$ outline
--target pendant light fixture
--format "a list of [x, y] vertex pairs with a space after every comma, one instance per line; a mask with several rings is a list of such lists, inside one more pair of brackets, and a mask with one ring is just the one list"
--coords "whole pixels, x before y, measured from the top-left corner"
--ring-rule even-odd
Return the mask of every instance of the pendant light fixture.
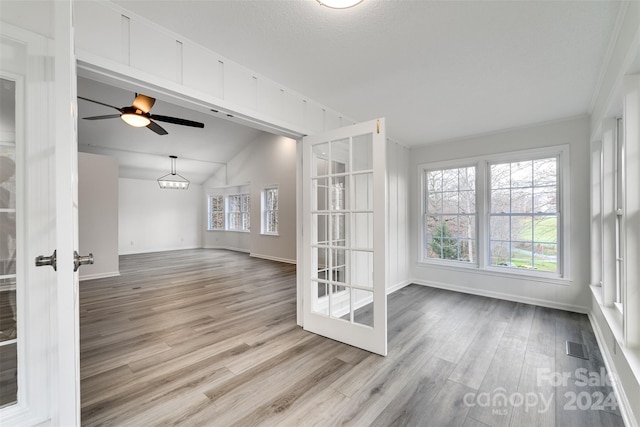
[[171, 163], [171, 172], [168, 174], [161, 177], [157, 180], [160, 187], [162, 189], [187, 190], [190, 183], [187, 179], [180, 175], [176, 171], [176, 162], [177, 156], [169, 156]]
[[336, 9], [344, 9], [349, 8], [355, 6], [364, 0], [316, 0], [320, 5]]

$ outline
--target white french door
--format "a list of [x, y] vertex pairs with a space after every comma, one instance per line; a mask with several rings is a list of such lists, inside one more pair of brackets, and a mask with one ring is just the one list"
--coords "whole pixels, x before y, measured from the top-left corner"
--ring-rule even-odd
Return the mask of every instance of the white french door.
[[[77, 149], [75, 103], [75, 64], [70, 0], [59, 0], [54, 2], [30, 3], [15, 2], [4, 9], [0, 29], [0, 249], [0, 426], [60, 425], [69, 426], [79, 425], [79, 323], [77, 295], [78, 282], [73, 263], [77, 240]], [[36, 15], [49, 24], [51, 28], [27, 28], [33, 23], [24, 21], [25, 12]], [[35, 261], [38, 256], [51, 256], [55, 250], [57, 257], [56, 270], [48, 265], [37, 267]], [[40, 264], [53, 263], [53, 258], [41, 258]]]
[[303, 175], [302, 179], [303, 217], [303, 325], [305, 330], [382, 355], [387, 353], [386, 287], [387, 278], [386, 258], [386, 143], [384, 118], [341, 128], [303, 138]]

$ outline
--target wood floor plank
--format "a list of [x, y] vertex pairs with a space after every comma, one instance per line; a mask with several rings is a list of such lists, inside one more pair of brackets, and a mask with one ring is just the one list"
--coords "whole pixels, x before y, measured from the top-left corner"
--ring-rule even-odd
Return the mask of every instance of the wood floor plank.
[[455, 364], [435, 356], [429, 359], [415, 374], [409, 382], [398, 394], [384, 409], [378, 417], [373, 421], [372, 426], [377, 426], [381, 427], [390, 426], [411, 426], [418, 425], [423, 415], [423, 410], [436, 396], [446, 382], [448, 376], [455, 366]]
[[496, 350], [507, 326], [506, 322], [494, 322], [483, 323], [479, 333], [475, 336], [474, 340], [468, 347], [465, 354], [457, 364], [449, 379], [460, 383], [477, 390], [485, 377], [490, 365], [496, 354]]
[[[559, 394], [572, 391], [611, 393], [611, 387], [551, 388], [556, 395], [554, 420], [529, 413], [513, 406], [497, 412], [475, 404], [480, 393], [528, 393], [539, 369], [569, 370], [580, 367], [597, 372], [604, 364], [586, 316], [417, 285], [408, 286], [388, 296], [388, 357], [382, 357], [302, 330], [296, 324], [296, 266], [254, 258], [242, 253], [209, 249], [198, 249], [121, 256], [119, 277], [83, 281], [80, 287], [82, 424], [86, 426], [200, 426], [259, 425], [263, 426], [392, 425], [461, 425], [473, 427], [540, 424], [552, 426], [623, 425], [618, 411], [558, 411]], [[564, 340], [571, 338], [585, 344], [590, 360], [565, 359]]]
[[478, 395], [489, 398], [490, 404], [485, 400], [476, 401], [468, 414], [473, 418], [493, 427], [508, 426], [513, 407], [507, 404], [494, 404], [494, 399], [499, 393], [508, 397], [517, 391], [521, 370], [524, 360], [527, 340], [521, 336], [513, 335], [504, 335], [500, 341], [491, 364], [478, 390]]
[[520, 426], [543, 427], [555, 424], [555, 402], [554, 387], [548, 382], [541, 381], [541, 371], [555, 372], [555, 360], [553, 356], [549, 356], [533, 351], [527, 351], [524, 359], [523, 366], [517, 390], [513, 397], [514, 407], [511, 416], [510, 425], [514, 427]]

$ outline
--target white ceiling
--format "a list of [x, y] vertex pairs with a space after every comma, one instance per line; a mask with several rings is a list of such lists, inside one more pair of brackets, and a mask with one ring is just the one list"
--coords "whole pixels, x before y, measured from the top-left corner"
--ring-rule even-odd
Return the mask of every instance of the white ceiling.
[[118, 4], [250, 68], [267, 77], [357, 120], [367, 120], [385, 115], [391, 137], [409, 145], [441, 141], [589, 113], [622, 2], [616, 1], [468, 1], [368, 0], [349, 10], [334, 10], [321, 6], [314, 0], [208, 0], [153, 1], [141, 0], [115, 0]]
[[[355, 8], [337, 11], [321, 6], [314, 0], [163, 0], [116, 0], [118, 4], [259, 73], [358, 121], [386, 116], [389, 136], [409, 146], [453, 139], [590, 113], [622, 2], [615, 1], [486, 1], [366, 0]], [[170, 134], [160, 137], [147, 129], [132, 129], [117, 119], [91, 122], [79, 120], [80, 151], [113, 155], [119, 159], [122, 177], [153, 179], [169, 168], [168, 155], [178, 155], [178, 171], [194, 182], [203, 182], [218, 166], [214, 162], [226, 163], [257, 135], [259, 131], [167, 103], [159, 99], [151, 112], [205, 122], [204, 130], [161, 123]], [[77, 86], [79, 95], [120, 107], [131, 105], [134, 93], [81, 78]], [[114, 113], [108, 108], [79, 100], [79, 117]]]

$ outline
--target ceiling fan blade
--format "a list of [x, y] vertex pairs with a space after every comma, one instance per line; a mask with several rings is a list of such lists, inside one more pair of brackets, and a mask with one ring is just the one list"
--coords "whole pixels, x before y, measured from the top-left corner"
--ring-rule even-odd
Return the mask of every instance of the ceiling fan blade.
[[100, 120], [105, 119], [118, 118], [122, 116], [119, 114], [114, 114], [112, 115], [106, 115], [98, 116], [86, 117], [82, 119], [89, 120]]
[[80, 99], [91, 102], [108, 107], [112, 108], [120, 112], [122, 112], [122, 109], [108, 104], [93, 100], [79, 96], [78, 95], [78, 99]]
[[195, 127], [200, 128], [204, 128], [204, 124], [202, 123], [184, 119], [166, 116], [158, 115], [155, 114], [150, 117], [156, 120], [170, 123], [179, 125]]
[[153, 121], [149, 121], [151, 122], [147, 125], [147, 128], [160, 135], [167, 135], [168, 133], [166, 130]]
[[136, 94], [136, 97], [132, 104], [136, 109], [140, 110], [145, 113], [148, 113], [151, 109], [156, 101], [155, 98], [149, 97], [142, 94]]

